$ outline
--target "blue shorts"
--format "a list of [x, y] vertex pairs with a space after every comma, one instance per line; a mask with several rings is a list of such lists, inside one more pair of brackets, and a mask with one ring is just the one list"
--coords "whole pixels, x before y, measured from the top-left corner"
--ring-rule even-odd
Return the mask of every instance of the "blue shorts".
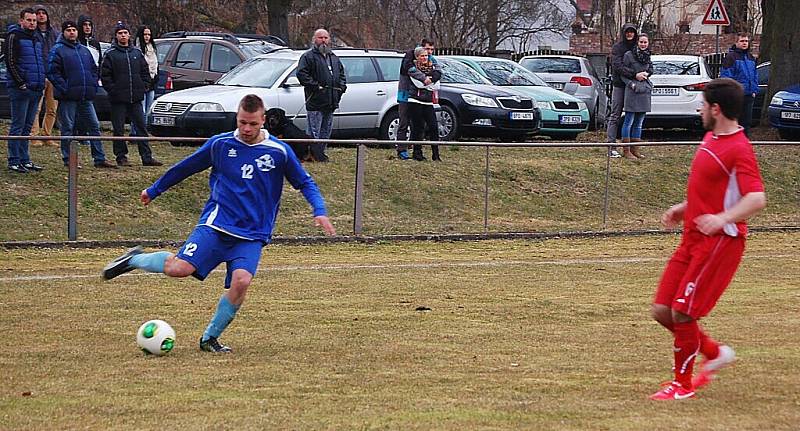
[[193, 276], [202, 281], [223, 261], [227, 264], [227, 272], [225, 282], [225, 288], [229, 288], [233, 271], [237, 269], [243, 269], [255, 276], [264, 243], [261, 241], [240, 239], [216, 230], [210, 227], [200, 225], [195, 228], [178, 252], [176, 257], [190, 263], [195, 269]]

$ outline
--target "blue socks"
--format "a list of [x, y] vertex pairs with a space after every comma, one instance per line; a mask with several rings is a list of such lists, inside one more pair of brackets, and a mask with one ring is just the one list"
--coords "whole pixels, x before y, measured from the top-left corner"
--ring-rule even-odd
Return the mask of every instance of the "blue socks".
[[134, 267], [150, 272], [159, 273], [163, 273], [166, 259], [168, 258], [171, 253], [164, 251], [159, 251], [161, 252], [146, 253], [135, 255], [130, 259], [129, 264]]
[[239, 308], [230, 302], [225, 294], [223, 294], [219, 301], [216, 311], [211, 320], [202, 337], [202, 341], [208, 340], [211, 337], [218, 338], [221, 334], [231, 322]]

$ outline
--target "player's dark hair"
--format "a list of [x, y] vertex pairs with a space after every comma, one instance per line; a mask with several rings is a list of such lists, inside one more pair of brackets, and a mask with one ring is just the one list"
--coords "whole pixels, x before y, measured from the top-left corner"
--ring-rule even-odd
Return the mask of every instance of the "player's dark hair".
[[25, 14], [33, 14], [35, 15], [36, 13], [34, 9], [30, 7], [29, 7], [21, 10], [20, 14], [20, 18], [24, 18]]
[[421, 42], [421, 46], [429, 45], [433, 46], [435, 45], [433, 41], [427, 38], [423, 38]]
[[742, 108], [744, 91], [742, 85], [730, 78], [718, 78], [709, 82], [705, 87], [703, 93], [705, 102], [709, 105], [717, 104], [725, 117], [731, 120], [738, 119], [741, 113]]
[[254, 94], [248, 94], [242, 98], [239, 105], [239, 109], [246, 111], [244, 112], [254, 113], [260, 111], [264, 112], [265, 108], [264, 104], [261, 98]]

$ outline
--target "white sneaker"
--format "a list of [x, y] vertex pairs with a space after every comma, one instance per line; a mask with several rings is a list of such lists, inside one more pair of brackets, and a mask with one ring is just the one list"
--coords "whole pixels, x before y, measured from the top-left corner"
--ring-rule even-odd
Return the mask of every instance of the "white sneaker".
[[616, 150], [612, 149], [608, 152], [608, 156], [611, 158], [620, 158], [623, 156]]
[[721, 345], [719, 348], [719, 355], [712, 360], [707, 360], [700, 364], [700, 371], [695, 377], [692, 382], [694, 388], [697, 389], [707, 385], [715, 378], [718, 371], [734, 363], [736, 359], [735, 352], [732, 348], [726, 345]]

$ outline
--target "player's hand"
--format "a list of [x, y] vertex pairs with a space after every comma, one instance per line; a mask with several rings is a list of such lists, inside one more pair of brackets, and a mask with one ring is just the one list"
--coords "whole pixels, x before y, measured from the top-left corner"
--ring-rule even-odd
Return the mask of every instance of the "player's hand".
[[151, 201], [151, 199], [147, 193], [146, 188], [144, 191], [143, 189], [140, 195], [140, 199], [143, 204], [143, 205], [147, 206]]
[[332, 236], [337, 234], [334, 227], [327, 216], [317, 216], [314, 218], [315, 222], [315, 226], [320, 226], [327, 235]]
[[683, 204], [674, 205], [664, 212], [661, 218], [661, 222], [664, 227], [668, 229], [673, 229], [678, 225], [683, 214]]
[[714, 214], [705, 214], [695, 218], [694, 221], [696, 225], [698, 230], [702, 233], [709, 236], [713, 235], [719, 232], [728, 222], [722, 217], [718, 215]]

